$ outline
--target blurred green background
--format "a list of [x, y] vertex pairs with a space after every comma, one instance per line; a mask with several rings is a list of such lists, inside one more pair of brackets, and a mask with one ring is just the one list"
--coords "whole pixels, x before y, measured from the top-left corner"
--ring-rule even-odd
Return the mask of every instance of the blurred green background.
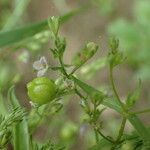
[[[135, 110], [147, 108], [150, 104], [150, 95], [149, 91], [150, 83], [150, 0], [76, 0], [78, 1], [70, 0], [11, 0], [0, 0], [0, 28], [1, 32], [6, 32], [26, 25], [44, 20], [51, 16], [58, 15], [62, 15], [70, 11], [83, 6], [84, 10], [74, 16], [62, 25], [61, 34], [67, 39], [67, 50], [65, 54], [65, 62], [70, 63], [73, 56], [83, 45], [89, 41], [95, 41], [100, 47], [99, 53], [78, 72], [78, 76], [93, 85], [101, 89], [110, 89], [108, 75], [108, 69], [105, 65], [105, 57], [109, 49], [108, 44], [108, 40], [110, 36], [116, 36], [120, 41], [120, 48], [125, 54], [127, 58], [125, 64], [117, 68], [115, 72], [115, 77], [116, 83], [120, 96], [123, 98], [136, 87], [138, 79], [142, 79], [142, 91], [140, 100], [135, 107]], [[2, 94], [1, 100], [5, 100], [7, 91], [10, 86], [15, 83], [16, 85], [16, 93], [23, 106], [24, 106], [29, 110], [30, 106], [26, 92], [26, 83], [37, 76], [32, 67], [33, 62], [41, 56], [45, 56], [51, 66], [57, 65], [55, 61], [48, 50], [52, 46], [52, 42], [50, 40], [49, 30], [43, 30], [37, 34], [14, 44], [2, 47], [0, 47], [0, 90]], [[57, 142], [57, 138], [63, 143], [68, 144], [68, 149], [75, 150], [83, 150], [95, 143], [94, 135], [91, 129], [84, 121], [86, 117], [79, 105], [79, 98], [72, 96], [63, 98], [64, 108], [55, 116], [51, 115], [47, 121], [35, 132], [35, 138], [41, 142], [50, 138]], [[106, 134], [109, 133], [116, 134], [114, 128], [118, 127], [118, 122], [120, 122], [120, 118], [113, 110], [107, 110], [103, 115], [103, 121], [102, 125]], [[150, 125], [150, 120], [148, 114], [146, 115], [140, 115], [141, 119], [148, 125]], [[57, 73], [51, 71], [47, 75], [54, 79], [58, 77]], [[126, 131], [131, 131], [132, 127], [129, 123]]]

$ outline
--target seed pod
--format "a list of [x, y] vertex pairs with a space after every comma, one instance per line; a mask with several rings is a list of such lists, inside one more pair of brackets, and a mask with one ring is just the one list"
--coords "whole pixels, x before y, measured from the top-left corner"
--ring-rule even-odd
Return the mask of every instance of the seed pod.
[[36, 104], [38, 105], [42, 105], [47, 103], [51, 101], [55, 98], [56, 94], [56, 87], [55, 83], [51, 80], [45, 77], [39, 77], [37, 78], [36, 78], [32, 81], [27, 84], [28, 95], [31, 101]]

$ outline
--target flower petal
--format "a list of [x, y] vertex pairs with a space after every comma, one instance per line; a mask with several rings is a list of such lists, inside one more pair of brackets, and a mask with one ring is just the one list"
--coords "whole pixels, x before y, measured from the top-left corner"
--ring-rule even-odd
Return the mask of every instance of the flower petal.
[[33, 68], [36, 70], [40, 70], [44, 68], [44, 67], [41, 63], [40, 61], [35, 61], [33, 64]]
[[47, 70], [48, 69], [41, 69], [43, 70], [39, 70], [37, 73], [37, 77], [39, 77], [44, 76]]
[[48, 66], [46, 58], [43, 56], [40, 58], [40, 62], [44, 67]]

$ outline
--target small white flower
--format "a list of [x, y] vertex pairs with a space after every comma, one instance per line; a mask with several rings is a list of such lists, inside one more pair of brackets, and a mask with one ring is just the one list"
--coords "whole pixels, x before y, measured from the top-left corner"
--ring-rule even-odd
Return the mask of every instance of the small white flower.
[[37, 72], [37, 77], [39, 77], [43, 76], [46, 72], [48, 68], [48, 66], [46, 58], [43, 56], [41, 58], [33, 63], [33, 67]]

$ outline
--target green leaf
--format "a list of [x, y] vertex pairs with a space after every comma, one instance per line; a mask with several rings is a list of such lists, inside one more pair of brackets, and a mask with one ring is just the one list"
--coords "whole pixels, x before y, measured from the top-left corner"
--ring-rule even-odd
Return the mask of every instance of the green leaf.
[[145, 145], [147, 145], [147, 148], [148, 146], [150, 150], [150, 139], [149, 141], [150, 137], [150, 132], [145, 126], [139, 118], [135, 115], [129, 115], [128, 118], [129, 122], [133, 125], [131, 126], [135, 126], [134, 127], [143, 140]]
[[90, 98], [96, 102], [100, 101], [101, 103], [103, 101], [105, 97], [106, 97], [104, 93], [99, 91], [95, 89], [92, 88], [94, 87], [92, 87], [89, 85], [88, 85], [74, 77], [73, 78], [74, 82], [87, 93], [90, 97]]
[[[13, 137], [14, 141], [13, 139], [14, 149], [17, 150], [29, 150], [29, 137], [28, 126], [27, 122], [26, 117], [24, 117], [22, 122], [21, 122], [14, 127]], [[18, 107], [21, 107], [18, 100], [17, 99], [15, 95], [14, 88], [15, 87], [11, 87], [8, 92], [8, 97], [10, 101], [12, 109], [14, 109]]]
[[[42, 31], [47, 30], [48, 30], [48, 24], [47, 20], [44, 20], [44, 21], [37, 23], [29, 25], [15, 29], [8, 31], [4, 31], [0, 32], [0, 47], [9, 46], [17, 42], [19, 42], [36, 34]], [[79, 12], [81, 11], [81, 9], [77, 9], [77, 10], [72, 11], [60, 17], [60, 20], [61, 24], [67, 21]]]
[[[74, 82], [86, 93], [91, 97], [92, 97], [96, 94], [104, 96], [104, 94], [100, 91], [87, 84], [80, 80], [74, 77], [73, 78]], [[105, 97], [105, 98], [102, 102], [102, 104], [115, 110], [121, 113], [122, 113], [122, 112], [121, 108], [119, 104], [115, 98], [112, 102], [112, 99]]]

